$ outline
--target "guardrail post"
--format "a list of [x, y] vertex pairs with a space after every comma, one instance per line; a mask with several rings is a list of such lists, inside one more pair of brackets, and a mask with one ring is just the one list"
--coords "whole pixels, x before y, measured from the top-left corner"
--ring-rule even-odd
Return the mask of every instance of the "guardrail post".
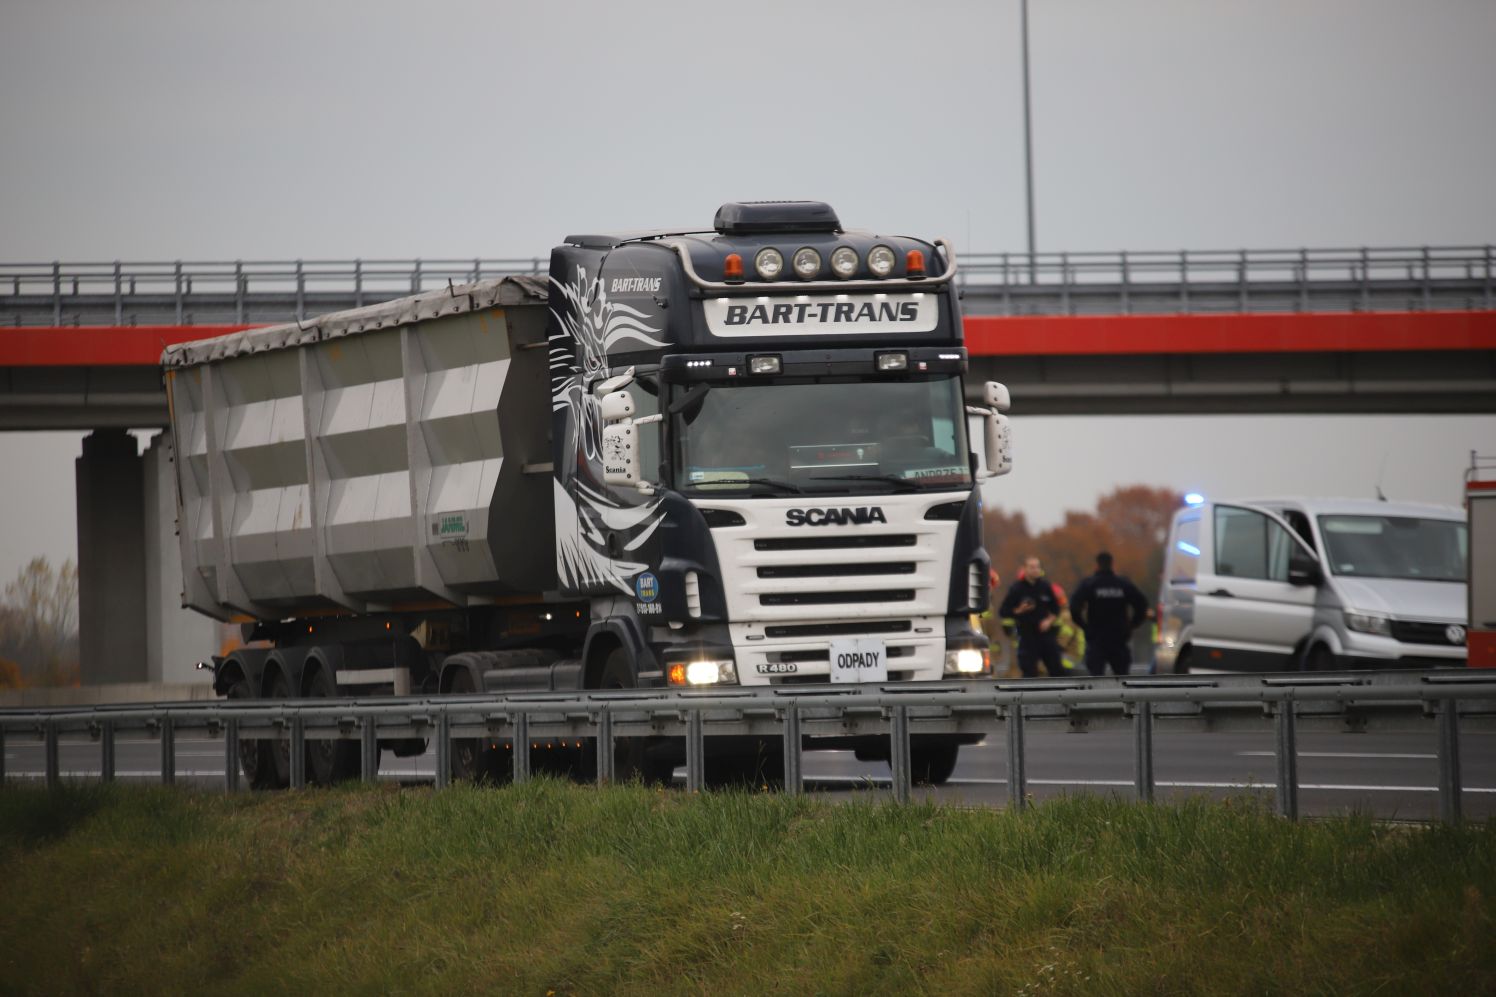
[[1009, 806], [1015, 810], [1023, 810], [1026, 804], [1026, 789], [1024, 729], [1024, 714], [1021, 700], [1017, 700], [1008, 707], [1007, 716], [1008, 784]]
[[225, 790], [229, 793], [237, 792], [240, 787], [239, 743], [239, 719], [231, 716], [224, 723], [224, 749], [225, 755], [224, 766]]
[[289, 767], [290, 771], [290, 786], [294, 789], [304, 788], [306, 783], [306, 775], [305, 771], [306, 753], [305, 720], [298, 714], [292, 717], [291, 722]]
[[362, 263], [361, 259], [355, 259], [354, 264], [354, 285], [355, 307], [359, 308], [363, 307], [363, 282]]
[[295, 264], [296, 290], [296, 318], [299, 323], [305, 316], [305, 286], [304, 267], [302, 259], [296, 259]]
[[162, 718], [160, 731], [161, 743], [161, 780], [163, 785], [173, 785], [175, 780], [175, 740], [174, 719], [168, 715]]
[[1440, 819], [1447, 824], [1458, 824], [1462, 817], [1462, 789], [1459, 747], [1458, 700], [1449, 698], [1442, 701], [1438, 719], [1438, 749]]
[[899, 704], [892, 709], [891, 743], [890, 747], [892, 779], [895, 801], [901, 804], [906, 804], [910, 801], [912, 779], [908, 722], [908, 706]]
[[175, 309], [175, 319], [177, 326], [183, 324], [184, 307], [183, 294], [183, 266], [181, 260], [176, 260], [174, 267], [174, 287]]
[[1276, 790], [1276, 802], [1279, 815], [1297, 821], [1299, 814], [1296, 744], [1296, 709], [1291, 693], [1279, 702], [1276, 718], [1276, 746], [1275, 755], [1277, 775]]
[[686, 759], [687, 791], [692, 792], [701, 792], [705, 787], [705, 769], [703, 716], [700, 709], [688, 710], [687, 718]]
[[360, 775], [363, 782], [372, 783], [377, 780], [379, 760], [379, 749], [377, 733], [377, 721], [375, 715], [369, 715], [362, 718], [360, 737]]
[[450, 732], [450, 719], [446, 710], [442, 709], [437, 718], [436, 731], [435, 788], [444, 789], [450, 786], [452, 777], [452, 748]]
[[1361, 278], [1360, 283], [1360, 302], [1362, 311], [1370, 311], [1369, 280], [1369, 267], [1370, 263], [1368, 247], [1362, 247], [1360, 251]]
[[784, 791], [789, 795], [800, 795], [803, 791], [801, 722], [798, 704], [790, 703], [784, 711], [784, 743], [783, 747], [784, 761]]
[[121, 261], [115, 260], [113, 267], [114, 313], [116, 326], [123, 325], [122, 288], [122, 266]]
[[241, 260], [235, 260], [235, 304], [236, 322], [240, 324], [244, 323], [246, 310], [245, 298], [247, 290], [245, 278], [243, 272], [243, 264]]
[[1120, 253], [1121, 277], [1121, 309], [1124, 315], [1131, 314], [1130, 299], [1130, 278], [1128, 254], [1125, 250]]
[[1426, 312], [1431, 306], [1431, 271], [1430, 250], [1428, 246], [1422, 246], [1422, 253], [1422, 305]]
[[597, 780], [598, 786], [612, 784], [616, 779], [615, 746], [613, 736], [613, 720], [610, 708], [605, 705], [599, 709], [597, 720], [596, 757]]
[[60, 770], [58, 732], [55, 721], [48, 720], [45, 725], [45, 762], [46, 784], [49, 789], [56, 789], [60, 783]]
[[0, 726], [0, 785], [3, 785], [5, 778], [5, 731], [3, 726]]
[[1307, 249], [1301, 247], [1299, 254], [1298, 277], [1298, 285], [1299, 293], [1297, 310], [1302, 313], [1309, 310], [1308, 291], [1308, 256]]
[[53, 326], [61, 326], [62, 306], [62, 289], [60, 261], [54, 261], [52, 269], [53, 285]]
[[1183, 249], [1180, 253], [1180, 311], [1186, 313], [1190, 310], [1189, 293], [1189, 281], [1188, 276], [1189, 272], [1188, 251]]
[[1067, 315], [1074, 315], [1070, 291], [1071, 279], [1068, 257], [1068, 252], [1062, 252], [1060, 256], [1061, 278], [1062, 312]]
[[529, 729], [529, 717], [527, 712], [519, 712], [514, 716], [513, 751], [513, 782], [518, 783], [529, 782], [531, 775], [531, 745]]
[[1144, 701], [1136, 704], [1133, 720], [1135, 775], [1135, 783], [1137, 799], [1142, 802], [1153, 803], [1155, 786], [1153, 744], [1153, 719], [1151, 709], [1151, 702]]
[[100, 725], [101, 755], [101, 779], [106, 782], [114, 782], [116, 775], [116, 743], [114, 725], [113, 721], [105, 719]]

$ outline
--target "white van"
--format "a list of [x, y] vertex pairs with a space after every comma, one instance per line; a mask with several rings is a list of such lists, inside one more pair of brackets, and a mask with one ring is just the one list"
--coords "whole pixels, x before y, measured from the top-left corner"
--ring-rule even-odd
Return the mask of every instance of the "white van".
[[1325, 670], [1365, 667], [1464, 666], [1466, 661], [1468, 527], [1459, 508], [1366, 500], [1318, 499], [1260, 499], [1237, 501], [1198, 501], [1177, 512], [1172, 521], [1160, 584], [1157, 672]]

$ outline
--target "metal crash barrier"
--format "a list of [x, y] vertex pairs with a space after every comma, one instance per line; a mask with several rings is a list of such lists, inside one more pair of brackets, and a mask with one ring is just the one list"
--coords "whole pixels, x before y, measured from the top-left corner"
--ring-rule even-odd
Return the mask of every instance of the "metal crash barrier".
[[159, 740], [162, 783], [175, 781], [177, 736], [190, 733], [225, 740], [225, 778], [229, 792], [240, 788], [237, 740], [289, 741], [291, 786], [306, 785], [305, 750], [309, 738], [359, 741], [364, 780], [376, 778], [380, 739], [422, 738], [435, 740], [437, 788], [450, 784], [452, 740], [474, 738], [512, 741], [513, 779], [531, 778], [531, 739], [595, 739], [598, 783], [615, 781], [617, 738], [684, 737], [687, 789], [705, 788], [706, 738], [727, 734], [779, 738], [784, 746], [784, 791], [802, 793], [801, 762], [805, 737], [889, 736], [893, 794], [901, 804], [911, 797], [911, 737], [929, 734], [994, 733], [999, 726], [1006, 732], [1009, 806], [1026, 805], [1025, 732], [1031, 724], [1065, 725], [1076, 730], [1130, 727], [1133, 732], [1135, 797], [1154, 800], [1154, 731], [1160, 726], [1208, 731], [1275, 729], [1276, 811], [1293, 820], [1299, 816], [1296, 740], [1300, 731], [1424, 731], [1436, 725], [1440, 819], [1453, 824], [1461, 819], [1460, 730], [1496, 731], [1496, 673], [1451, 671], [1242, 676], [1216, 675], [843, 686], [807, 686], [704, 690], [625, 690], [495, 696], [250, 701], [0, 711], [0, 780], [6, 739], [31, 737], [45, 743], [45, 778], [49, 787], [60, 783], [59, 743], [64, 739], [99, 741], [102, 779], [115, 778], [115, 738], [126, 732]]

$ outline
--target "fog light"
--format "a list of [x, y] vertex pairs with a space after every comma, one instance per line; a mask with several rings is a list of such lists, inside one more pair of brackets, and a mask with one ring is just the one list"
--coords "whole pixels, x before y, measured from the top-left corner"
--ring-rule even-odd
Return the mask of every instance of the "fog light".
[[990, 651], [984, 648], [968, 647], [946, 651], [944, 674], [975, 676], [990, 673]]
[[776, 280], [782, 272], [784, 265], [783, 255], [777, 250], [772, 248], [763, 248], [755, 255], [755, 269], [759, 277], [764, 280]]
[[880, 245], [875, 247], [868, 253], [868, 266], [876, 277], [887, 277], [892, 271], [897, 260], [893, 250], [886, 246]]
[[907, 370], [908, 365], [908, 357], [906, 353], [899, 352], [895, 353], [880, 353], [875, 356], [876, 368], [879, 372], [899, 371]]
[[796, 275], [802, 279], [811, 279], [818, 275], [822, 262], [820, 254], [814, 249], [809, 247], [805, 247], [796, 251], [792, 259], [792, 267]]
[[857, 252], [851, 248], [843, 246], [834, 250], [830, 258], [832, 271], [839, 278], [845, 279], [850, 278], [855, 274], [859, 262]]
[[758, 356], [750, 358], [749, 363], [750, 373], [756, 375], [767, 375], [781, 373], [781, 358], [775, 354], [768, 356]]

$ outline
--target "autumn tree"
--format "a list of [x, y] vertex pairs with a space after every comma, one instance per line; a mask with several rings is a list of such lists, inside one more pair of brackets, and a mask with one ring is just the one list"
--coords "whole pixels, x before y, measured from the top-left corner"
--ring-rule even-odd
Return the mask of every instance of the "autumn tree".
[[4, 589], [4, 599], [0, 609], [0, 649], [43, 684], [75, 683], [77, 674], [76, 646], [78, 579], [75, 565], [70, 559], [56, 570], [45, 556], [32, 559]]

